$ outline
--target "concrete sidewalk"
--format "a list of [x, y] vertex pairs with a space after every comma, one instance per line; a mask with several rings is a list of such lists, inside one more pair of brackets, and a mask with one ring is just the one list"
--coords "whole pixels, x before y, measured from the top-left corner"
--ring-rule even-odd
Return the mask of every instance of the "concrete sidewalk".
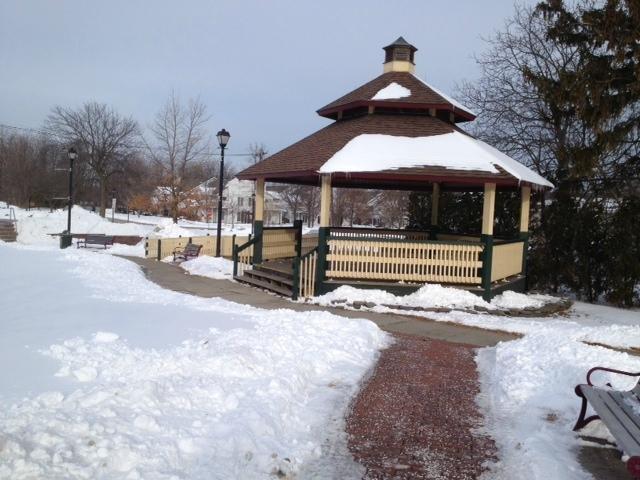
[[365, 318], [374, 322], [383, 330], [394, 333], [399, 333], [478, 346], [492, 346], [501, 341], [512, 340], [519, 337], [508, 333], [464, 326], [405, 315], [346, 310], [341, 308], [327, 307], [295, 302], [240, 283], [224, 280], [217, 280], [189, 274], [175, 265], [137, 257], [124, 257], [141, 266], [148, 279], [164, 288], [192, 295], [209, 298], [215, 297], [264, 309], [288, 309], [298, 311], [306, 311], [319, 310], [328, 311], [336, 315], [349, 318]]

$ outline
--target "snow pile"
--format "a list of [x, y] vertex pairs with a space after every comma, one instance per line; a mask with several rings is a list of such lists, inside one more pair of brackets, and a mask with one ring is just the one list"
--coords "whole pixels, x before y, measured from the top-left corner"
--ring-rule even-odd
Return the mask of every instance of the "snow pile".
[[[591, 479], [591, 475], [583, 470], [576, 455], [581, 442], [571, 429], [579, 413], [580, 400], [573, 391], [576, 384], [585, 383], [587, 371], [594, 366], [601, 365], [629, 371], [640, 371], [640, 358], [604, 348], [585, 345], [572, 335], [559, 334], [556, 329], [540, 326], [537, 330], [520, 340], [499, 343], [496, 347], [480, 350], [477, 359], [480, 372], [481, 388], [480, 403], [485, 411], [488, 432], [493, 436], [499, 449], [499, 459], [487, 477], [498, 480], [520, 478], [536, 480], [561, 479]], [[632, 386], [628, 377], [603, 374], [594, 379], [601, 386], [610, 380], [616, 388], [627, 389]], [[598, 421], [583, 432], [588, 432], [590, 428], [602, 428]]]
[[184, 228], [175, 223], [170, 219], [162, 219], [149, 235], [152, 238], [169, 238], [188, 237], [206, 235], [206, 233], [201, 231]]
[[345, 172], [369, 172], [426, 166], [442, 167], [457, 170], [475, 170], [494, 174], [500, 171], [495, 167], [500, 167], [518, 179], [536, 184], [552, 187], [551, 183], [533, 171], [487, 144], [468, 135], [455, 131], [450, 133], [423, 137], [406, 137], [381, 134], [362, 134], [352, 139], [319, 168], [321, 173]]
[[[44, 244], [54, 245], [59, 243], [59, 238], [48, 234], [60, 233], [67, 229], [67, 210], [55, 210], [51, 212], [47, 210], [27, 210], [14, 207], [17, 220], [18, 242], [31, 245]], [[111, 235], [138, 236], [143, 237], [149, 232], [150, 227], [142, 225], [121, 223], [112, 223], [106, 219], [101, 217], [96, 213], [90, 212], [78, 206], [73, 206], [72, 211], [72, 233], [91, 233]]]
[[506, 291], [491, 300], [491, 306], [502, 309], [514, 309], [537, 308], [541, 308], [546, 304], [558, 301], [558, 298], [549, 295], [537, 294], [524, 294], [512, 291]]
[[[74, 250], [58, 251], [0, 244], [0, 279], [16, 308], [5, 309], [0, 331], [0, 362], [17, 368], [0, 370], [0, 478], [264, 478], [295, 475], [324, 454], [324, 440], [340, 430], [347, 402], [389, 338], [369, 321], [343, 319], [324, 312], [266, 311], [217, 299], [205, 299], [168, 291], [148, 282], [137, 267], [124, 259]], [[19, 266], [21, 273], [19, 282], [12, 274]]]
[[411, 90], [395, 82], [392, 82], [387, 86], [377, 92], [372, 98], [372, 100], [376, 100], [395, 99], [409, 97], [411, 94]]
[[215, 279], [231, 279], [233, 275], [233, 261], [222, 258], [207, 256], [203, 255], [191, 260], [180, 263], [180, 267], [188, 271], [190, 274], [202, 276]]
[[320, 305], [330, 306], [336, 303], [346, 303], [351, 304], [355, 302], [373, 303], [379, 306], [403, 306], [433, 308], [443, 307], [454, 308], [472, 308], [477, 305], [487, 308], [493, 308], [491, 304], [485, 302], [482, 298], [467, 291], [453, 288], [443, 287], [437, 284], [426, 284], [415, 292], [404, 296], [397, 296], [384, 290], [372, 289], [360, 289], [349, 286], [342, 286], [324, 295], [315, 298], [311, 301]]
[[425, 308], [471, 309], [478, 306], [488, 310], [497, 309], [513, 309], [538, 308], [548, 303], [557, 301], [557, 298], [548, 295], [530, 294], [525, 294], [509, 291], [497, 296], [489, 303], [485, 301], [480, 297], [468, 291], [449, 287], [444, 287], [438, 284], [426, 284], [413, 293], [403, 296], [397, 296], [383, 290], [373, 289], [360, 289], [349, 286], [342, 286], [322, 296], [317, 297], [311, 300], [315, 303], [326, 306], [330, 306], [336, 303], [344, 303], [351, 304], [355, 302], [372, 303], [378, 306], [399, 306]]

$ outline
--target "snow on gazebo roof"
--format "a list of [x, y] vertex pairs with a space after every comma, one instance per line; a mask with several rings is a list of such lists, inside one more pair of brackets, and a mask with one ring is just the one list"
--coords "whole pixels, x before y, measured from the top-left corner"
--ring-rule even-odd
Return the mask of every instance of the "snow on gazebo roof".
[[351, 140], [323, 164], [319, 169], [319, 173], [332, 173], [377, 172], [404, 169], [416, 169], [420, 167], [441, 167], [449, 170], [460, 171], [486, 172], [490, 174], [498, 174], [503, 171], [520, 181], [547, 187], [554, 187], [551, 183], [535, 172], [486, 143], [458, 131], [444, 134], [420, 137], [409, 137], [380, 134], [361, 134]]

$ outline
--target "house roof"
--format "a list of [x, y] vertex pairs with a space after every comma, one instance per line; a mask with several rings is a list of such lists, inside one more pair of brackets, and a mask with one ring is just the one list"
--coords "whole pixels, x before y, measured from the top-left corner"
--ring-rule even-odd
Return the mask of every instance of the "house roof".
[[[370, 188], [423, 189], [431, 182], [439, 182], [454, 188], [466, 187], [491, 182], [507, 186], [517, 186], [523, 182], [545, 187], [552, 185], [541, 177], [521, 164], [467, 134], [454, 125], [431, 116], [421, 115], [373, 114], [337, 121], [241, 172], [238, 177], [242, 179], [264, 178], [274, 182], [318, 184], [320, 173], [331, 173], [334, 186], [357, 186]], [[361, 144], [377, 142], [373, 149]]]
[[[338, 112], [347, 112], [371, 106], [377, 109], [400, 109], [404, 111], [412, 111], [427, 112], [431, 109], [441, 112], [453, 112], [456, 122], [475, 120], [475, 114], [468, 108], [446, 95], [409, 72], [397, 72], [391, 71], [383, 74], [319, 109], [317, 113], [322, 116], [329, 118], [338, 118]], [[389, 98], [382, 100], [373, 100], [377, 93], [394, 83], [410, 91], [410, 95], [395, 99]]]

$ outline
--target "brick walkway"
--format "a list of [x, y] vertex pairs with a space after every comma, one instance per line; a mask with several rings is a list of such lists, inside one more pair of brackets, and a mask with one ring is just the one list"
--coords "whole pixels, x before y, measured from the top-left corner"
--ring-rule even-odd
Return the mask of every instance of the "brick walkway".
[[462, 480], [478, 478], [483, 471], [483, 463], [495, 455], [495, 446], [492, 440], [474, 431], [482, 422], [475, 400], [479, 388], [473, 350], [471, 346], [396, 334], [396, 343], [383, 352], [372, 376], [356, 398], [347, 421], [347, 431], [349, 435], [349, 448], [357, 460], [367, 468], [367, 479], [449, 479]]

